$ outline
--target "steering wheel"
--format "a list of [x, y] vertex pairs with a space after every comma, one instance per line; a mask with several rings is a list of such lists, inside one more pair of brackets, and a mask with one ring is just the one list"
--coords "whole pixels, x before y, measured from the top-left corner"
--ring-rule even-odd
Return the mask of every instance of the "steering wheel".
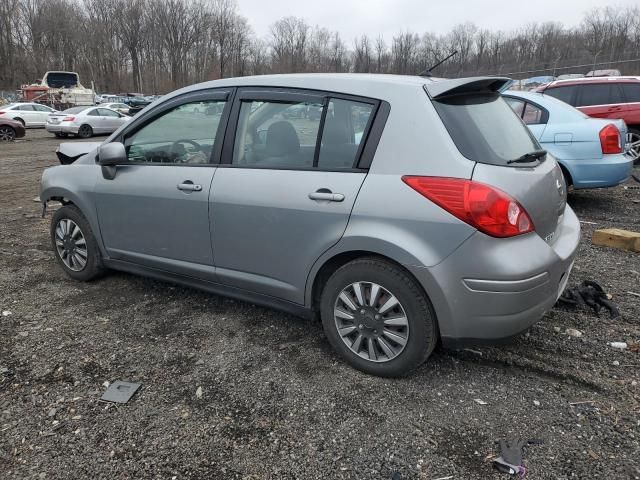
[[[176, 147], [181, 144], [187, 143], [188, 144], [192, 145], [195, 149], [195, 151], [202, 151], [202, 149], [201, 145], [196, 142], [192, 140], [186, 139], [180, 139], [182, 140], [174, 141], [169, 150], [171, 154], [177, 155], [179, 154], [181, 156], [185, 154], [183, 153], [178, 153]], [[185, 152], [185, 153], [189, 153], [190, 152]]]

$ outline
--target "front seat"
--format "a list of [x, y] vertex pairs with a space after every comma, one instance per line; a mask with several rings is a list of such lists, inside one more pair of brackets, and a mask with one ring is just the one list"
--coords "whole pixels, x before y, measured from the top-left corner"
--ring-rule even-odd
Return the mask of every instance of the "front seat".
[[289, 121], [278, 121], [270, 125], [267, 131], [265, 149], [266, 157], [263, 163], [271, 165], [299, 165], [300, 143], [297, 133]]

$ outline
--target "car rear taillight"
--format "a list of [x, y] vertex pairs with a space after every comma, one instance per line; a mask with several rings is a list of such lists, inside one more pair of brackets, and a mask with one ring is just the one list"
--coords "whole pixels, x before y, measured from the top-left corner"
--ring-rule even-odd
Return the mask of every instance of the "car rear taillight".
[[402, 180], [408, 185], [422, 195], [461, 220], [488, 235], [501, 238], [514, 236], [527, 233], [534, 230], [533, 222], [526, 211], [517, 201], [501, 190], [486, 184], [464, 179], [441, 177], [403, 176]]
[[603, 154], [615, 154], [622, 153], [623, 149], [620, 132], [616, 126], [612, 124], [607, 124], [599, 133], [600, 141]]
[[5, 114], [3, 113], [7, 113], [4, 111], [0, 111], [0, 115]]
[[74, 121], [75, 119], [75, 117], [73, 116], [67, 116], [62, 119], [62, 121]]

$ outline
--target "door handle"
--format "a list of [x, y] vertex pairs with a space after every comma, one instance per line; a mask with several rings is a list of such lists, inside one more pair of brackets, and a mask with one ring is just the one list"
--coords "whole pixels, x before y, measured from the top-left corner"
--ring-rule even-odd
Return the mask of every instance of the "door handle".
[[339, 193], [333, 193], [327, 189], [319, 189], [318, 191], [314, 192], [308, 194], [309, 199], [314, 200], [322, 201], [341, 202], [344, 200], [345, 196]]
[[190, 181], [185, 181], [185, 182], [178, 184], [177, 187], [180, 190], [186, 192], [198, 192], [202, 190], [202, 186], [197, 184], [194, 184]]

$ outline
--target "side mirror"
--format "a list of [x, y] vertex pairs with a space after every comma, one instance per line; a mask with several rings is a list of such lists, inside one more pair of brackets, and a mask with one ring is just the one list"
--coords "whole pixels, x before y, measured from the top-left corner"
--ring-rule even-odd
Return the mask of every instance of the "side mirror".
[[126, 151], [124, 145], [119, 142], [113, 142], [100, 146], [98, 150], [98, 163], [102, 166], [114, 166], [123, 164], [128, 162]]

